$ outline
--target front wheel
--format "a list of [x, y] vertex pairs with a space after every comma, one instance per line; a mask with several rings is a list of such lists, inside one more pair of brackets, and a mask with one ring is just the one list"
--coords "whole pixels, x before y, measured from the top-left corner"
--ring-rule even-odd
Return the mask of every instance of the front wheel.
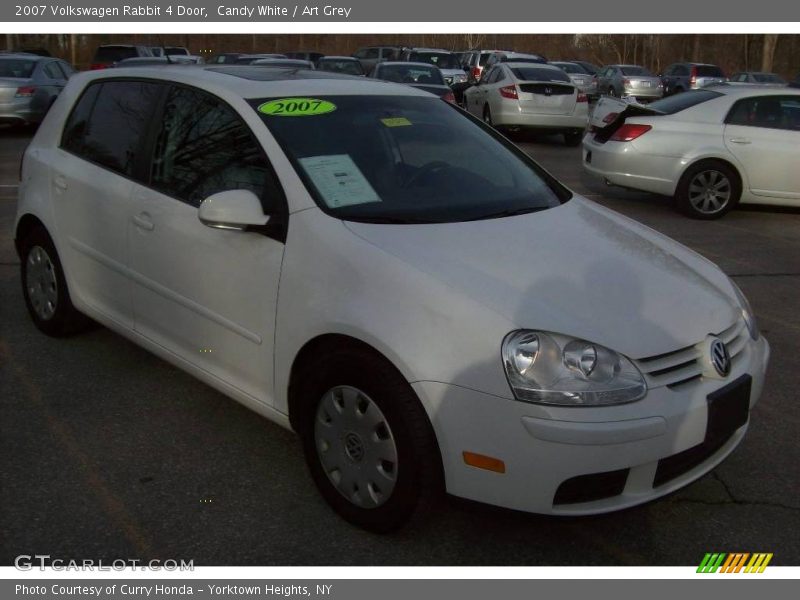
[[305, 408], [300, 432], [303, 442], [305, 457], [313, 479], [322, 495], [337, 513], [349, 522], [368, 530], [381, 533], [399, 528], [417, 513], [423, 512], [440, 494], [442, 488], [441, 459], [431, 424], [414, 391], [401, 375], [386, 361], [359, 348], [345, 349], [315, 364], [305, 377], [299, 391]]
[[704, 220], [718, 219], [728, 212], [738, 203], [741, 193], [741, 185], [738, 175], [733, 168], [722, 162], [713, 160], [709, 160], [692, 165], [684, 174], [679, 181], [675, 196], [677, 207], [689, 217]]
[[88, 326], [89, 320], [73, 307], [60, 260], [51, 238], [43, 228], [37, 227], [28, 233], [22, 241], [21, 248], [21, 280], [25, 302], [30, 315], [38, 329], [50, 336], [59, 337], [76, 333]]

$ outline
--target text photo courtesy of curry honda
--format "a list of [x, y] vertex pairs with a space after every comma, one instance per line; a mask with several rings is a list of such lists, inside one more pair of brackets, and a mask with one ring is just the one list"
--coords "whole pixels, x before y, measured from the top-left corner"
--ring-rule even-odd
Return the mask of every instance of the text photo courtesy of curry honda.
[[[228, 461], [235, 473], [268, 483], [243, 490], [257, 504], [284, 506], [300, 495], [304, 512], [322, 498], [319, 521], [349, 532], [431, 531], [487, 504], [507, 510], [480, 513], [482, 518], [527, 529], [596, 528], [688, 510], [690, 518], [674, 517], [687, 539], [710, 503], [721, 502], [721, 520], [732, 523], [742, 502], [795, 504], [798, 471], [761, 460], [776, 439], [793, 446], [799, 408], [789, 402], [798, 376], [766, 377], [770, 361], [784, 366], [797, 348], [798, 320], [785, 301], [800, 292], [800, 178], [796, 150], [800, 135], [800, 36], [781, 35], [770, 57], [751, 39], [744, 52], [741, 36], [649, 35], [9, 35], [0, 62], [0, 215], [11, 234], [1, 238], [3, 387], [21, 398], [37, 389], [34, 407], [53, 421], [65, 394], [87, 407], [64, 415], [64, 429], [100, 419], [105, 427], [70, 440], [70, 451], [108, 476], [107, 487], [125, 499], [124, 482], [158, 479], [126, 462], [110, 431], [155, 429], [179, 441], [206, 406], [213, 414], [202, 427], [221, 444], [240, 435], [214, 421], [233, 415], [249, 448], [258, 448], [265, 429], [273, 434], [269, 459]], [[111, 397], [95, 405], [82, 381], [91, 370], [131, 389], [132, 413], [117, 411]], [[21, 402], [11, 405], [3, 438], [27, 448]], [[213, 462], [180, 466], [200, 490], [207, 486]], [[270, 469], [305, 462], [301, 477], [270, 485]], [[46, 362], [76, 352], [51, 374], [26, 355], [22, 344], [37, 348]], [[155, 499], [145, 494], [131, 509], [144, 524]], [[197, 403], [152, 404], [186, 393], [199, 389]], [[658, 545], [644, 560], [682, 560]], [[232, 399], [268, 420], [243, 417]], [[235, 518], [265, 519], [244, 506]], [[20, 517], [30, 510], [2, 493]], [[786, 557], [800, 558], [800, 548], [787, 541]], [[670, 519], [650, 525], [666, 536]], [[163, 388], [146, 382], [152, 369]], [[612, 552], [607, 561], [634, 560]], [[501, 560], [513, 562], [514, 543]]]

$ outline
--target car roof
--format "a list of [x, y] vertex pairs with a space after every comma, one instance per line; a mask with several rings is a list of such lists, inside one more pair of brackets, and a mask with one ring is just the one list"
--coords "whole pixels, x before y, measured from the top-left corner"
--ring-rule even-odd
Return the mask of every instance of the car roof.
[[[276, 67], [272, 68], [230, 65], [205, 65], [192, 67], [174, 66], [154, 66], [130, 67], [125, 69], [125, 78], [137, 77], [191, 85], [222, 96], [232, 94], [246, 99], [276, 96], [339, 95], [396, 95], [429, 97], [429, 95], [410, 87], [378, 80], [323, 71]], [[72, 79], [94, 81], [121, 77], [119, 73], [111, 69], [83, 72], [76, 75]]]
[[[762, 85], [742, 83], [736, 85], [720, 84], [703, 88], [704, 89], [715, 91], [727, 96], [772, 95], [796, 95], [800, 96], [800, 90], [796, 90], [786, 87], [770, 87]], [[687, 94], [692, 92], [683, 92]]]
[[47, 57], [34, 54], [14, 52], [10, 53], [6, 53], [0, 54], [0, 59], [16, 59], [27, 60], [35, 62], [39, 62], [45, 60], [58, 60], [52, 57]]
[[325, 55], [318, 60], [322, 61], [329, 60], [333, 60], [342, 61], [342, 60], [354, 62], [359, 62], [358, 59], [352, 56]]
[[420, 53], [421, 52], [431, 52], [452, 54], [454, 52], [444, 49], [440, 48], [418, 47], [410, 47], [405, 49], [408, 51]]
[[407, 66], [422, 67], [438, 69], [439, 67], [430, 63], [425, 62], [407, 61], [384, 61], [377, 64], [376, 67], [389, 66]]
[[558, 73], [563, 73], [560, 67], [549, 63], [516, 62], [512, 60], [500, 64], [503, 66], [510, 68], [533, 68], [557, 71]]

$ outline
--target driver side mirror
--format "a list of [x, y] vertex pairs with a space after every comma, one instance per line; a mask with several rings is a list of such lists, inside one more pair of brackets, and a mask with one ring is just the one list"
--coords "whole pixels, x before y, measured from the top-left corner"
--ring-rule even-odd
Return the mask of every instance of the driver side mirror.
[[213, 228], [233, 230], [244, 230], [249, 226], [264, 226], [269, 220], [269, 216], [264, 214], [260, 200], [252, 191], [241, 189], [218, 192], [204, 199], [198, 208], [198, 218], [205, 225]]

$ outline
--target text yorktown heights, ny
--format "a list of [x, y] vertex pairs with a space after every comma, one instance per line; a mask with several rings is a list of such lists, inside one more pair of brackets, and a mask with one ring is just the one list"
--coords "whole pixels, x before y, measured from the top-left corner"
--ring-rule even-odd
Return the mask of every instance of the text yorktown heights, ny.
[[247, 585], [231, 584], [158, 584], [138, 585], [126, 584], [88, 585], [62, 584], [35, 585], [15, 584], [15, 596], [45, 596], [49, 594], [54, 596], [77, 597], [125, 596], [150, 597], [207, 595], [244, 597], [277, 596], [285, 598], [319, 596], [330, 596], [333, 591], [333, 584], [300, 585], [268, 584]]
[[150, 4], [142, 4], [101, 7], [76, 6], [69, 4], [35, 4], [15, 5], [15, 16], [23, 18], [83, 18], [100, 20], [131, 17], [153, 19], [171, 17], [180, 17], [190, 19], [256, 19], [274, 17], [296, 18], [301, 19], [305, 17], [327, 17], [349, 19], [353, 10], [352, 7], [337, 6], [329, 4], [298, 4], [294, 5], [264, 4], [242, 2], [234, 5], [218, 5], [212, 8], [179, 4], [158, 5]]

